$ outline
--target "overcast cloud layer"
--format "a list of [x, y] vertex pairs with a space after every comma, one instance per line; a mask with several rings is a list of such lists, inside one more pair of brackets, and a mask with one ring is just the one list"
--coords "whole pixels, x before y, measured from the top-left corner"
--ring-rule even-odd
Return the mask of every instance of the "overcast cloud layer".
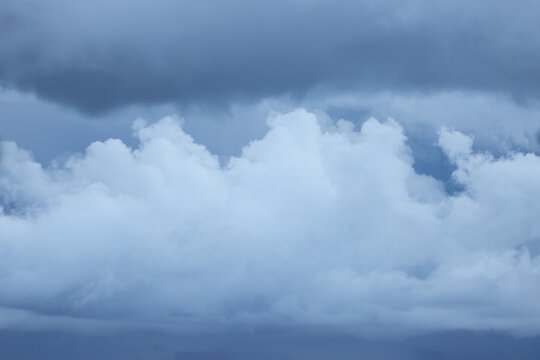
[[51, 168], [44, 168], [13, 142], [3, 142], [0, 181], [2, 200], [0, 252], [5, 255], [0, 267], [1, 328], [52, 328], [137, 326], [166, 326], [179, 329], [214, 329], [232, 326], [323, 326], [373, 336], [451, 329], [492, 329], [530, 335], [540, 335], [540, 256], [540, 187], [540, 156], [512, 151], [501, 157], [471, 151], [473, 138], [451, 129], [440, 128], [438, 144], [456, 169], [452, 176], [465, 190], [450, 196], [436, 179], [416, 173], [404, 133], [398, 122], [367, 120], [359, 130], [343, 120], [333, 124], [302, 109], [269, 118], [269, 133], [245, 147], [241, 156], [220, 167], [217, 157], [193, 141], [172, 117], [150, 125], [138, 120], [133, 129], [141, 144], [133, 149], [116, 139], [92, 143], [84, 154], [75, 155]]
[[282, 94], [301, 95], [312, 88], [406, 91], [421, 91], [466, 89], [508, 94], [519, 100], [537, 101], [540, 94], [540, 4], [535, 0], [501, 1], [356, 1], [250, 1], [242, 0], [220, 1], [75, 1], [58, 0], [50, 1], [22, 0], [0, 2], [0, 85], [30, 92], [90, 113], [97, 113], [125, 104], [166, 102], [215, 104], [235, 100]]

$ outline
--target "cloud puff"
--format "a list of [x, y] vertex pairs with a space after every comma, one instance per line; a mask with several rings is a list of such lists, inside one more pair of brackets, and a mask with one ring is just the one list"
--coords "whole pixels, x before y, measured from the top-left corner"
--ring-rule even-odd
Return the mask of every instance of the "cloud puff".
[[[39, 315], [41, 327], [49, 319], [52, 328], [65, 318], [152, 326], [157, 324], [175, 327], [266, 326], [331, 326], [371, 334], [452, 329], [495, 329], [540, 334], [540, 290], [539, 223], [536, 215], [540, 212], [540, 156], [513, 152], [497, 159], [490, 154], [472, 152], [472, 138], [451, 129], [441, 128], [439, 144], [456, 167], [453, 175], [465, 190], [449, 196], [434, 178], [416, 173], [403, 130], [397, 122], [368, 119], [358, 131], [350, 122], [322, 123], [313, 114], [301, 109], [269, 118], [267, 135], [243, 148], [242, 155], [222, 166], [214, 155], [183, 132], [177, 120], [169, 117], [151, 125], [137, 120], [133, 129], [141, 144], [133, 149], [116, 139], [92, 143], [85, 152], [45, 169], [26, 152], [10, 142], [3, 143], [0, 167], [0, 192], [4, 206], [0, 219], [2, 261], [0, 265], [0, 306], [5, 310]], [[31, 327], [32, 321], [9, 321], [1, 326]]]
[[258, 2], [239, 0], [201, 2], [160, 0], [154, 2], [117, 0], [79, 1], [54, 0], [46, 3], [34, 0], [0, 3], [0, 84], [36, 94], [90, 113], [99, 113], [125, 104], [171, 102], [189, 103], [229, 101], [251, 97], [257, 98], [282, 94], [301, 94], [319, 86], [335, 89], [358, 88], [365, 90], [417, 91], [468, 89], [510, 94], [517, 98], [538, 99], [540, 89], [538, 85], [540, 56], [538, 48], [540, 7], [535, 0], [517, 0], [511, 4], [489, 1], [397, 1], [288, 1]]
[[539, 144], [535, 136], [538, 131], [538, 119], [540, 115], [540, 106], [523, 106], [504, 96], [497, 96], [475, 92], [441, 92], [424, 96], [396, 94], [374, 94], [344, 93], [320, 97], [309, 101], [305, 107], [323, 109], [333, 117], [349, 119], [365, 118], [368, 114], [376, 118], [397, 117], [407, 133], [409, 141], [426, 139], [430, 143], [436, 142], [437, 130], [444, 126], [457, 128], [466, 133], [474, 136], [474, 148], [488, 150], [499, 155], [518, 149], [522, 151], [533, 152], [540, 150]]

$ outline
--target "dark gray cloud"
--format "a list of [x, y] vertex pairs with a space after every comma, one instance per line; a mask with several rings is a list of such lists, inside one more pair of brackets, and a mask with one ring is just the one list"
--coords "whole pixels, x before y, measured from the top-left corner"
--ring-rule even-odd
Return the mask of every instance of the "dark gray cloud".
[[34, 0], [0, 5], [0, 83], [93, 113], [132, 103], [151, 103], [173, 101], [182, 103], [203, 102], [211, 103], [287, 93], [299, 95], [317, 86], [333, 88], [358, 88], [370, 90], [422, 91], [456, 89], [469, 89], [508, 93], [519, 99], [536, 99], [540, 93], [540, 29], [537, 20], [540, 16], [540, 7], [537, 2], [525, 0], [510, 4], [487, 1], [474, 2], [410, 1], [285, 1], [265, 2], [240, 0], [195, 2], [162, 0], [155, 2], [101, 1], [91, 2], [57, 0], [44, 4]]

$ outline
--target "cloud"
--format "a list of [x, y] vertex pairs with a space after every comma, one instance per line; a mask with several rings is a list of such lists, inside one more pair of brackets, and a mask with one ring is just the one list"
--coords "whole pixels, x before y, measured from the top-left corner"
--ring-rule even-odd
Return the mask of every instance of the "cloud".
[[537, 153], [540, 148], [535, 137], [539, 127], [537, 119], [540, 114], [540, 106], [524, 106], [517, 104], [507, 97], [475, 92], [455, 91], [423, 95], [414, 95], [383, 93], [379, 94], [343, 93], [326, 96], [317, 96], [305, 102], [305, 107], [323, 109], [333, 117], [348, 119], [361, 119], [370, 116], [378, 118], [398, 117], [410, 140], [425, 140], [431, 143], [437, 142], [437, 132], [442, 127], [454, 127], [474, 136], [474, 147], [501, 155], [516, 150]]
[[[495, 329], [524, 334], [539, 334], [540, 258], [537, 251], [540, 234], [537, 216], [540, 210], [540, 156], [513, 152], [501, 157], [471, 151], [472, 138], [451, 129], [441, 129], [439, 144], [456, 167], [453, 177], [464, 187], [461, 193], [448, 196], [439, 180], [416, 173], [403, 129], [394, 119], [381, 123], [372, 117], [357, 130], [352, 123], [320, 121], [314, 114], [300, 109], [268, 119], [268, 134], [244, 147], [242, 154], [221, 167], [218, 158], [183, 132], [177, 119], [169, 117], [150, 125], [139, 119], [132, 127], [141, 144], [134, 149], [115, 139], [92, 143], [86, 151], [45, 169], [15, 143], [3, 142], [0, 166], [0, 192], [4, 206], [0, 219], [0, 252], [5, 255], [0, 267], [0, 306], [6, 311], [38, 315], [41, 329], [49, 318], [86, 320], [188, 329], [236, 326], [270, 326], [333, 327], [362, 334], [383, 335], [450, 329]], [[32, 320], [17, 325], [32, 328]], [[52, 328], [66, 321], [49, 321]], [[12, 329], [14, 320], [3, 325]]]
[[486, 1], [474, 2], [414, 1], [405, 3], [398, 1], [290, 1], [254, 2], [242, 0], [200, 2], [161, 0], [150, 3], [142, 1], [50, 1], [46, 4], [33, 0], [0, 5], [0, 84], [26, 91], [92, 113], [98, 113], [127, 104], [177, 102], [182, 104], [226, 102], [284, 94], [301, 95], [314, 88], [404, 91], [421, 91], [467, 89], [509, 94], [518, 99], [537, 99], [540, 92], [538, 85], [540, 56], [537, 44], [539, 35], [538, 20], [540, 7], [536, 1], [524, 0], [508, 4]]
[[205, 360], [258, 359], [264, 360], [283, 359], [329, 358], [339, 360], [351, 360], [362, 358], [388, 360], [405, 360], [455, 359], [474, 360], [480, 358], [485, 359], [506, 360], [510, 354], [524, 360], [536, 360], [540, 343], [540, 338], [516, 338], [509, 335], [486, 332], [454, 331], [400, 339], [368, 339], [342, 334], [325, 334], [320, 332], [276, 330], [265, 329], [264, 331], [252, 331], [243, 333], [207, 334], [188, 335], [184, 334], [173, 334], [154, 331], [135, 331], [119, 333], [100, 333], [89, 336], [78, 332], [46, 331], [19, 332], [15, 331], [0, 331], [0, 357], [21, 360], [34, 359], [36, 353], [40, 353], [40, 358], [46, 360], [81, 359], [86, 360], [99, 358], [105, 360], [132, 359], [148, 360], [161, 359]]

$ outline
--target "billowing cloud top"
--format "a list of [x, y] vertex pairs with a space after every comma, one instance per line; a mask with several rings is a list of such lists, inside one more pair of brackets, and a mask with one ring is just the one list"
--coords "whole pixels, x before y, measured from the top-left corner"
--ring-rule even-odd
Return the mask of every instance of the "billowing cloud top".
[[133, 149], [116, 139], [92, 143], [85, 153], [46, 169], [13, 143], [5, 142], [0, 170], [0, 192], [4, 206], [0, 219], [1, 238], [0, 293], [3, 328], [93, 324], [97, 321], [136, 324], [143, 326], [211, 327], [239, 325], [334, 326], [369, 335], [459, 328], [508, 330], [517, 333], [540, 334], [540, 259], [539, 255], [540, 157], [516, 152], [500, 158], [472, 151], [473, 138], [445, 127], [440, 131], [439, 144], [456, 168], [453, 176], [465, 190], [450, 196], [434, 178], [416, 173], [403, 130], [396, 121], [367, 120], [357, 132], [350, 122], [322, 125], [314, 115], [302, 110], [269, 118], [270, 131], [261, 140], [251, 142], [239, 156], [222, 167], [217, 158], [185, 133], [174, 118], [166, 118], [150, 126], [139, 120], [133, 127], [141, 145]]
[[225, 101], [287, 93], [301, 94], [318, 86], [325, 88], [357, 88], [371, 90], [426, 91], [433, 90], [466, 89], [505, 93], [520, 98], [537, 99], [540, 94], [540, 31], [539, 27], [540, 7], [537, 1], [521, 0], [512, 2], [415, 0], [411, 1], [304, 1], [250, 1], [244, 0], [212, 1], [74, 1], [58, 0], [50, 1], [23, 0], [0, 3], [0, 85], [26, 91], [94, 113], [131, 103]]

